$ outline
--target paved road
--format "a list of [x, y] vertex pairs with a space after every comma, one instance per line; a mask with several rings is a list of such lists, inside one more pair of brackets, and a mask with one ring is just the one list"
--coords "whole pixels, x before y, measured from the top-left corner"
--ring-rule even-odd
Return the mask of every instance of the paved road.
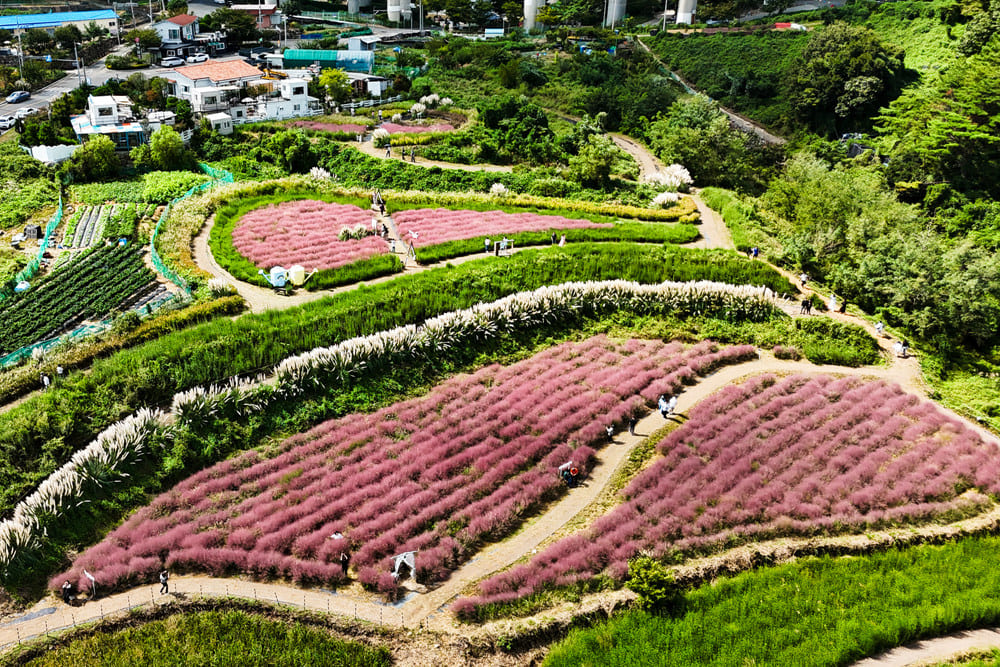
[[[79, 86], [84, 76], [95, 86], [99, 86], [113, 78], [123, 79], [138, 71], [147, 77], [162, 76], [169, 71], [167, 68], [153, 67], [137, 70], [120, 71], [107, 69], [105, 65], [105, 57], [95, 62], [89, 64], [84, 68], [67, 72], [67, 76], [53, 83], [41, 90], [34, 92], [29, 100], [16, 104], [8, 104], [0, 97], [0, 116], [14, 115], [17, 110], [28, 107], [44, 109], [55, 99]], [[218, 62], [241, 60], [240, 56], [234, 54], [212, 59]], [[115, 49], [112, 53], [117, 54], [127, 53], [131, 47], [124, 45]]]

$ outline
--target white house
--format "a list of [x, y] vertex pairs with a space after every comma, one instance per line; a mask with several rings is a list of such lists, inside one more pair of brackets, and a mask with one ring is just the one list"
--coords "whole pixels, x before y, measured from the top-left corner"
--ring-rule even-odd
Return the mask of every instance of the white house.
[[387, 92], [391, 84], [389, 79], [375, 75], [357, 72], [346, 72], [348, 79], [352, 86], [356, 95], [362, 96], [367, 95], [376, 97], [380, 97]]
[[308, 94], [308, 83], [305, 79], [287, 78], [279, 81], [261, 80], [250, 85], [270, 88], [268, 93], [243, 100], [239, 106], [232, 109], [234, 120], [237, 124], [246, 122], [277, 121], [306, 116], [322, 115], [323, 109], [318, 99]]
[[229, 114], [221, 112], [208, 114], [205, 117], [210, 124], [213, 130], [224, 135], [232, 134], [233, 130], [233, 119]]
[[246, 86], [260, 79], [262, 71], [240, 60], [221, 62], [210, 62], [182, 67], [171, 70], [163, 76], [172, 84], [172, 95], [190, 102], [195, 113], [206, 113], [218, 111], [229, 111], [232, 97], [238, 97], [239, 91]]
[[82, 143], [97, 135], [107, 135], [115, 144], [117, 150], [129, 150], [134, 147], [146, 143], [147, 139], [145, 129], [141, 123], [136, 121], [130, 100], [127, 96], [92, 96], [88, 97], [86, 113], [71, 117], [71, 124], [78, 140]]
[[158, 33], [164, 46], [171, 45], [177, 45], [194, 42], [195, 38], [199, 31], [198, 26], [198, 17], [193, 15], [181, 14], [153, 24], [152, 28]]

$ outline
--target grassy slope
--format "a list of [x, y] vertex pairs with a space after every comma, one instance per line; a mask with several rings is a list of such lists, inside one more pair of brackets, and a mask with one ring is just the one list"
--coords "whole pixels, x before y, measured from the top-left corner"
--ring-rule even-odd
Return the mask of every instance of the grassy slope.
[[564, 641], [554, 647], [545, 664], [549, 666], [652, 664], [693, 665], [847, 665], [862, 657], [916, 639], [1000, 622], [1000, 571], [995, 566], [995, 555], [1000, 543], [994, 536], [935, 546], [921, 546], [863, 557], [812, 558], [793, 564], [741, 574], [689, 592], [674, 618], [633, 611], [588, 629], [573, 631]]
[[384, 648], [375, 649], [364, 645], [335, 638], [322, 631], [296, 622], [286, 623], [265, 619], [237, 610], [178, 614], [166, 619], [106, 634], [97, 634], [73, 641], [67, 645], [48, 651], [28, 664], [40, 666], [87, 665], [209, 665], [330, 665], [368, 667], [387, 666], [391, 664], [390, 653]]

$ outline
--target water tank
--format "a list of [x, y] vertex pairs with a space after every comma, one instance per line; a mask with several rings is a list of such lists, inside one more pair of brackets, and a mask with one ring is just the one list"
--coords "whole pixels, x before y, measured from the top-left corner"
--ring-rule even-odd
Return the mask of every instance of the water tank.
[[393, 22], [398, 22], [400, 19], [400, 0], [387, 0], [387, 15], [389, 20]]
[[693, 17], [696, 11], [696, 0], [679, 0], [676, 16], [676, 23], [681, 24], [691, 24], [693, 21]]
[[524, 0], [523, 7], [524, 19], [524, 23], [523, 27], [526, 32], [536, 27], [536, 18], [538, 6], [537, 0]]
[[608, 27], [620, 23], [625, 16], [626, 4], [626, 0], [609, 0], [607, 14], [605, 22], [605, 26]]
[[400, 13], [404, 20], [409, 20], [412, 15], [412, 6], [410, 0], [400, 0]]
[[299, 265], [293, 265], [288, 271], [288, 277], [291, 283], [296, 286], [302, 285], [305, 281], [305, 270], [303, 266]]
[[360, 0], [348, 0], [347, 5], [347, 10], [349, 14], [355, 14], [359, 13], [360, 7]]

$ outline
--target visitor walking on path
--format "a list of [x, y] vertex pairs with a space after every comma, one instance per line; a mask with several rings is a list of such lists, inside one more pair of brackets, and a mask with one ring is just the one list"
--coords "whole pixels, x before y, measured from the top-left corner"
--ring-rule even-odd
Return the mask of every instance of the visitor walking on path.
[[800, 314], [809, 315], [811, 311], [811, 299], [807, 297], [801, 301]]
[[168, 594], [168, 574], [167, 570], [162, 570], [159, 574], [159, 580], [161, 585], [160, 592], [161, 595]]
[[72, 586], [69, 581], [65, 581], [61, 588], [62, 598], [64, 602], [68, 604], [71, 600], [72, 594]]
[[491, 242], [489, 238], [488, 237], [484, 239], [485, 253], [489, 254], [490, 250]]
[[345, 578], [347, 577], [350, 560], [350, 555], [345, 548], [341, 553], [339, 561], [342, 569], [342, 573]]
[[606, 430], [607, 438], [609, 443], [613, 442], [614, 430], [612, 425], [608, 425], [605, 429]]
[[635, 416], [631, 416], [628, 421], [628, 429], [629, 435], [634, 436], [635, 434], [635, 428], [639, 419]]
[[882, 338], [884, 331], [884, 325], [882, 321], [877, 321], [875, 325], [875, 329], [878, 336]]

